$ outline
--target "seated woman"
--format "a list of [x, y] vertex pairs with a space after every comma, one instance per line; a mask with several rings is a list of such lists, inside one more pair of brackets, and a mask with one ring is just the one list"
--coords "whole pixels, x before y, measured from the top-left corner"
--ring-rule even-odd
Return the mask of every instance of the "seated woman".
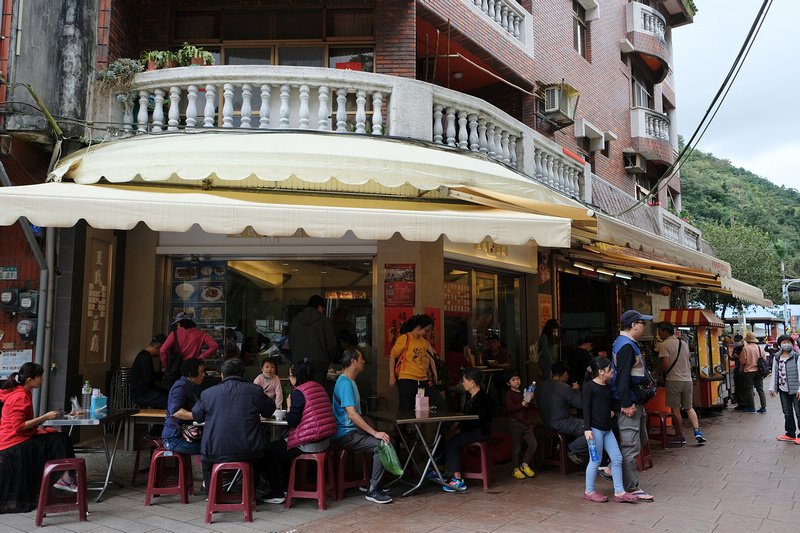
[[173, 384], [168, 397], [167, 414], [162, 432], [162, 440], [165, 448], [174, 452], [192, 455], [200, 455], [200, 439], [189, 443], [185, 440], [181, 432], [180, 425], [193, 422], [192, 409], [198, 400], [195, 394], [195, 387], [201, 384], [205, 376], [203, 360], [194, 358], [189, 358], [180, 364], [181, 377]]
[[288, 485], [288, 471], [292, 458], [305, 453], [317, 453], [328, 449], [331, 437], [337, 433], [337, 425], [334, 417], [331, 403], [326, 391], [320, 384], [312, 380], [314, 373], [312, 364], [306, 360], [294, 362], [289, 369], [289, 380], [295, 388], [288, 401], [289, 409], [286, 418], [289, 429], [287, 440], [282, 438], [272, 442], [267, 446], [266, 454], [268, 467], [264, 473], [270, 485], [270, 493], [262, 500], [267, 503], [284, 503], [285, 498], [284, 494]]
[[[442, 488], [447, 492], [466, 491], [466, 485], [461, 475], [461, 451], [463, 447], [474, 442], [489, 440], [491, 436], [491, 428], [493, 413], [488, 397], [480, 386], [482, 375], [480, 369], [472, 367], [462, 370], [462, 382], [467, 398], [463, 412], [465, 414], [478, 415], [478, 420], [471, 421], [455, 422], [448, 433], [445, 445], [436, 455], [437, 465], [446, 459], [446, 471], [452, 474], [452, 479]], [[427, 477], [438, 480], [438, 476], [434, 470]]]
[[[0, 459], [2, 463], [0, 483], [0, 512], [27, 512], [36, 508], [41, 480], [46, 462], [50, 460], [75, 457], [72, 444], [68, 435], [55, 430], [36, 428], [44, 422], [53, 419], [59, 414], [55, 410], [35, 418], [32, 403], [32, 390], [41, 386], [44, 372], [42, 365], [28, 362], [22, 365], [18, 371], [11, 374], [0, 391], [0, 401], [2, 405], [2, 416], [0, 420]], [[70, 492], [77, 492], [77, 486], [71, 472], [65, 472], [55, 484], [55, 488]]]

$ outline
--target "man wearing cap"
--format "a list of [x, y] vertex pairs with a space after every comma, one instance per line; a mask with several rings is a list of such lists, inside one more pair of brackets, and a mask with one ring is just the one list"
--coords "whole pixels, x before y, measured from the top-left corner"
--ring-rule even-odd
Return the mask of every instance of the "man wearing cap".
[[612, 366], [615, 373], [610, 382], [612, 389], [612, 410], [616, 413], [620, 434], [620, 450], [622, 454], [623, 483], [625, 491], [634, 494], [642, 502], [653, 502], [653, 497], [640, 488], [637, 467], [635, 458], [647, 441], [646, 420], [645, 410], [643, 406], [635, 403], [635, 398], [630, 385], [643, 378], [645, 361], [637, 342], [646, 330], [645, 321], [652, 320], [652, 316], [642, 314], [634, 310], [629, 310], [622, 313], [620, 334], [612, 345]]
[[151, 341], [148, 346], [141, 350], [135, 358], [131, 368], [131, 396], [134, 403], [139, 406], [156, 409], [165, 409], [167, 405], [167, 391], [156, 386], [156, 381], [161, 378], [161, 373], [154, 372], [153, 358], [159, 355], [159, 350], [165, 341], [167, 336], [158, 333]]
[[744, 346], [743, 341], [743, 336], [740, 334], [736, 334], [733, 339], [734, 341], [734, 346], [730, 358], [735, 364], [733, 373], [734, 389], [732, 395], [732, 401], [737, 404], [734, 410], [744, 410], [746, 406], [743, 395], [744, 386], [743, 373], [741, 369], [740, 355]]
[[491, 334], [486, 337], [486, 340], [487, 349], [482, 352], [483, 364], [495, 368], [510, 368], [510, 356], [507, 350], [501, 346], [499, 335]]

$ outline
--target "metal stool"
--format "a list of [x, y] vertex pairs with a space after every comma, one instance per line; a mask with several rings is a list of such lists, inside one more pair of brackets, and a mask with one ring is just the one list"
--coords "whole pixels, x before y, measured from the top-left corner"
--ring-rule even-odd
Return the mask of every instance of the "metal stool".
[[[41, 528], [44, 516], [48, 513], [63, 512], [78, 510], [80, 521], [87, 521], [87, 490], [86, 467], [85, 458], [65, 458], [46, 462], [44, 467], [35, 524]], [[76, 501], [72, 502], [72, 497], [50, 497], [53, 489], [52, 473], [74, 470], [76, 474], [78, 488]]]

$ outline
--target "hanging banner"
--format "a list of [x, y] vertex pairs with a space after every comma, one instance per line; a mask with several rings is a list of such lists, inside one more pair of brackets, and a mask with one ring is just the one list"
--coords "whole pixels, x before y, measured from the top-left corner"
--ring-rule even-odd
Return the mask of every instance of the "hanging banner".
[[415, 304], [415, 264], [385, 264], [384, 288], [385, 304], [386, 307], [413, 307]]
[[545, 295], [539, 294], [539, 306], [540, 326], [539, 331], [542, 331], [547, 321], [553, 318], [552, 299], [550, 295]]
[[429, 337], [429, 341], [437, 354], [442, 354], [441, 339], [442, 338], [441, 331], [442, 326], [441, 317], [441, 309], [439, 308], [425, 307], [424, 313], [431, 317], [434, 322], [434, 329]]
[[400, 330], [404, 322], [413, 317], [413, 307], [385, 307], [385, 349], [384, 351], [385, 357], [389, 357], [391, 350], [400, 334]]

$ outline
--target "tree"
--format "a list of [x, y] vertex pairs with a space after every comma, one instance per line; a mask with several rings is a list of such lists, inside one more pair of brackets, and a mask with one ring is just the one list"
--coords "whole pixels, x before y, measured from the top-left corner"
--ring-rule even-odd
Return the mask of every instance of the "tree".
[[[729, 226], [715, 221], [698, 223], [704, 238], [713, 246], [716, 256], [730, 264], [733, 277], [754, 286], [761, 288], [765, 297], [774, 301], [781, 301], [782, 297], [780, 260], [779, 255], [768, 234], [755, 227], [734, 222]], [[728, 307], [742, 309], [746, 304], [742, 301], [730, 296], [704, 290], [690, 292], [689, 297], [691, 301], [701, 304], [708, 309], [716, 310], [721, 308], [721, 314], [724, 319]]]

